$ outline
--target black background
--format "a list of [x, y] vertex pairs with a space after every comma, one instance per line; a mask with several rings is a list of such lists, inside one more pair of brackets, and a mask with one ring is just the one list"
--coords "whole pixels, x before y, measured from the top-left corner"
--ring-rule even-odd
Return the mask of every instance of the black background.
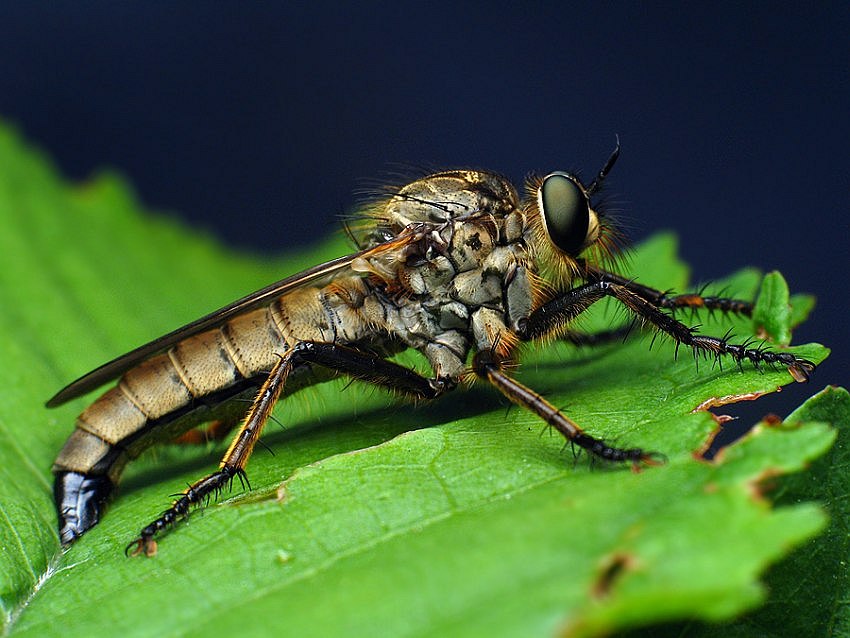
[[269, 253], [310, 243], [335, 229], [338, 216], [352, 207], [358, 187], [405, 166], [436, 168], [464, 166], [496, 169], [520, 182], [528, 171], [580, 170], [587, 179], [601, 166], [619, 134], [624, 150], [608, 186], [635, 240], [667, 227], [680, 233], [683, 257], [694, 266], [694, 281], [709, 281], [746, 265], [783, 271], [793, 291], [817, 293], [818, 307], [795, 341], [821, 341], [835, 350], [808, 388], [793, 387], [760, 403], [753, 413], [786, 412], [808, 394], [828, 383], [848, 384], [850, 333], [847, 322], [850, 227], [850, 173], [846, 156], [850, 107], [850, 9], [841, 2], [803, 10], [723, 4], [684, 9], [675, 4], [619, 4], [577, 9], [558, 3], [361, 4], [356, 8], [321, 2], [302, 6], [242, 6], [236, 3], [5, 3], [0, 10], [0, 114], [53, 156], [67, 177], [83, 180], [102, 167], [116, 167], [131, 179], [145, 203], [209, 229], [232, 246]]

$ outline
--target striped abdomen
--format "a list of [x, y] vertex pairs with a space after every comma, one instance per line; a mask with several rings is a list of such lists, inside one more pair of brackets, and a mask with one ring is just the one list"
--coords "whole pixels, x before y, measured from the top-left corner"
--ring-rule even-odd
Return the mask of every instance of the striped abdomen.
[[[115, 386], [90, 405], [77, 419], [76, 428], [52, 465], [56, 479], [54, 489], [63, 544], [68, 544], [96, 523], [126, 464], [156, 443], [171, 440], [198, 424], [215, 419], [237, 420], [247, 408], [245, 403], [231, 400], [244, 393], [250, 394], [289, 345], [301, 340], [349, 342], [366, 335], [370, 329], [353, 304], [361, 298], [362, 285], [358, 279], [350, 279], [345, 287], [339, 284], [332, 287], [296, 290], [268, 306], [233, 318], [220, 327], [187, 338], [163, 353], [153, 357], [126, 372]], [[295, 374], [289, 392], [312, 381], [309, 369]]]
[[53, 471], [105, 474], [115, 483], [127, 462], [155, 443], [173, 438], [195, 425], [209, 419], [210, 411], [245, 389], [245, 385], [256, 385], [256, 377], [273, 365], [275, 354], [286, 348], [285, 340], [273, 320], [270, 306], [236, 318], [221, 327], [184, 340], [169, 350], [146, 361], [124, 374], [116, 385], [93, 403], [78, 417], [75, 430], [56, 459]]

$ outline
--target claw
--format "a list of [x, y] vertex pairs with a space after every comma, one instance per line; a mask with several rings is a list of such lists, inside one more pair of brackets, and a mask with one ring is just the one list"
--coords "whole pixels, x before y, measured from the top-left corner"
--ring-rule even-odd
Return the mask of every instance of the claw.
[[149, 537], [140, 536], [139, 538], [135, 539], [126, 546], [124, 552], [126, 557], [134, 557], [143, 554], [147, 557], [152, 557], [156, 555], [157, 551], [157, 545], [156, 541]]
[[814, 372], [816, 366], [813, 362], [803, 359], [798, 359], [788, 367], [788, 371], [797, 382], [804, 383], [809, 381], [813, 372]]
[[647, 466], [654, 467], [663, 465], [668, 462], [667, 456], [658, 452], [644, 452], [638, 461], [633, 464], [632, 468], [633, 472], [639, 472], [643, 466]]

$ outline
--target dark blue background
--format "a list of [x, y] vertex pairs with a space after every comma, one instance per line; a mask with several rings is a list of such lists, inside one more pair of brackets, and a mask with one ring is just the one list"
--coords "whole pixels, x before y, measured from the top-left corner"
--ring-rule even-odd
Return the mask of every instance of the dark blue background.
[[814, 291], [820, 300], [813, 318], [797, 333], [797, 341], [819, 340], [836, 350], [808, 388], [791, 387], [754, 410], [784, 413], [813, 389], [850, 381], [847, 266], [850, 261], [850, 173], [846, 156], [850, 107], [850, 11], [845, 3], [798, 9], [711, 4], [700, 9], [632, 4], [576, 9], [563, 4], [366, 4], [355, 8], [319, 3], [306, 6], [245, 7], [232, 3], [48, 3], [5, 3], [0, 11], [0, 112], [55, 157], [65, 174], [80, 180], [102, 167], [116, 167], [130, 178], [145, 202], [208, 228], [232, 245], [270, 252], [304, 244], [330, 232], [364, 182], [404, 166], [492, 168], [520, 181], [529, 170], [582, 169], [588, 177], [601, 166], [619, 133], [624, 151], [609, 184], [636, 240], [664, 227], [680, 233], [683, 257], [694, 265], [694, 280], [706, 281], [746, 265], [782, 269], [794, 291]]

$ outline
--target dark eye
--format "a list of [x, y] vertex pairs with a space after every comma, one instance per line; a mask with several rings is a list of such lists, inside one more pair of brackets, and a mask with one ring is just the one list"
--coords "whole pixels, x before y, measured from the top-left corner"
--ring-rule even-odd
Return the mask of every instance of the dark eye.
[[549, 239], [560, 251], [570, 255], [577, 255], [587, 239], [590, 217], [588, 201], [583, 189], [574, 177], [566, 173], [556, 172], [545, 177], [538, 191], [538, 204]]

